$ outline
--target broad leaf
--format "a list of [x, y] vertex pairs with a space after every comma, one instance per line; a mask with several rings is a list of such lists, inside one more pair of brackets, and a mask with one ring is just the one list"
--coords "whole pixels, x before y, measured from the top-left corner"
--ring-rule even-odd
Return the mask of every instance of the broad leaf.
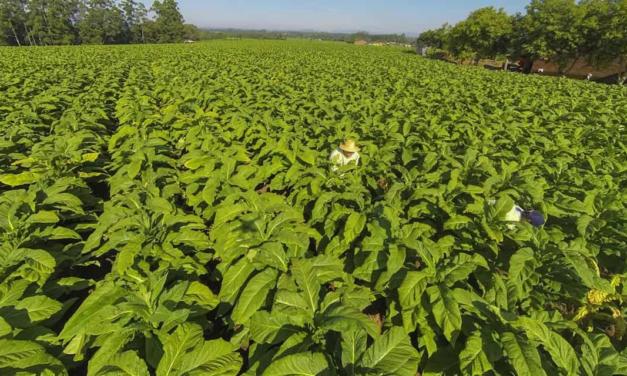
[[266, 370], [261, 374], [264, 376], [320, 376], [332, 375], [329, 369], [329, 365], [324, 355], [319, 353], [299, 353], [290, 355], [274, 360]]
[[373, 344], [365, 353], [362, 359], [360, 366], [367, 370], [374, 370], [380, 375], [415, 376], [418, 368], [418, 353], [411, 344], [406, 332], [401, 328], [397, 327], [393, 327], [380, 337], [375, 340]]
[[246, 286], [239, 297], [236, 303], [231, 316], [234, 322], [239, 323], [246, 323], [256, 311], [264, 305], [266, 297], [271, 289], [275, 286], [278, 272], [275, 269], [267, 268], [250, 279]]
[[540, 356], [536, 348], [530, 344], [527, 340], [511, 332], [506, 332], [501, 335], [501, 341], [508, 356], [508, 360], [518, 375], [522, 376], [526, 376], [547, 375], [542, 368]]

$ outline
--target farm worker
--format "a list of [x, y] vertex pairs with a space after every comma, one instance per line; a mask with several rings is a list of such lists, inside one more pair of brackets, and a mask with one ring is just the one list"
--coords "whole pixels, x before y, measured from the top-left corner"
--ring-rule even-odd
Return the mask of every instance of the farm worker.
[[[505, 215], [505, 221], [510, 222], [520, 222], [525, 221], [530, 223], [535, 227], [540, 227], [545, 224], [545, 219], [542, 213], [536, 210], [526, 210], [522, 208], [516, 204], [514, 204], [510, 211]], [[508, 229], [515, 229], [515, 224], [508, 224]], [[487, 202], [491, 205], [496, 204], [496, 200], [490, 200]]]
[[[505, 217], [506, 221], [517, 222], [525, 221], [531, 224], [535, 227], [541, 227], [545, 222], [544, 216], [539, 211], [535, 210], [525, 210], [515, 204], [514, 205], [511, 210], [507, 213]], [[507, 225], [511, 230], [515, 227], [513, 224]]]
[[360, 150], [353, 139], [348, 139], [342, 143], [331, 153], [330, 158], [331, 162], [334, 164], [333, 171], [337, 170], [339, 166], [344, 166], [354, 161], [357, 166], [359, 163], [360, 156], [358, 152]]

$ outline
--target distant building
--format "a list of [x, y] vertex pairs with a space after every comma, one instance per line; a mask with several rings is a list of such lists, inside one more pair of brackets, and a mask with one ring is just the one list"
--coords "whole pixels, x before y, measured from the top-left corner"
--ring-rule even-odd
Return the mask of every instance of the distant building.
[[363, 46], [367, 45], [369, 43], [365, 40], [356, 40], [354, 43], [354, 45]]

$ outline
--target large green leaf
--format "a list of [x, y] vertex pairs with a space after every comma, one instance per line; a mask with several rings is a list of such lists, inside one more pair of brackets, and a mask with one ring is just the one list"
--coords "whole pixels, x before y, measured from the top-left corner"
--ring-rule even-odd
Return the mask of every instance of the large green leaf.
[[38, 179], [38, 175], [34, 173], [30, 172], [25, 172], [18, 174], [6, 174], [0, 175], [0, 182], [6, 185], [13, 187], [30, 184], [34, 183]]
[[297, 353], [274, 360], [266, 369], [262, 375], [265, 376], [323, 376], [332, 374], [329, 369], [329, 365], [324, 355], [319, 353]]
[[58, 223], [60, 219], [57, 214], [53, 211], [49, 211], [41, 210], [43, 211], [38, 211], [38, 212], [29, 217], [29, 221], [33, 223], [49, 224], [53, 224]]
[[156, 371], [156, 376], [166, 376], [183, 375], [182, 370], [187, 366], [184, 362], [186, 353], [195, 352], [199, 350], [203, 340], [202, 328], [198, 325], [186, 323], [180, 326], [170, 335], [162, 341], [163, 345], [163, 354]]
[[266, 311], [257, 311], [252, 317], [250, 323], [250, 328], [252, 339], [259, 343], [276, 343], [281, 342], [293, 334], [300, 332], [302, 330], [293, 324], [289, 315], [278, 312], [271, 313]]
[[404, 309], [409, 309], [418, 305], [419, 305], [420, 301], [425, 290], [430, 277], [428, 273], [421, 271], [411, 271], [406, 274], [405, 278], [398, 289], [398, 294], [401, 306]]
[[[88, 366], [88, 375], [91, 376], [96, 375], [105, 367], [113, 363], [112, 358], [117, 355], [119, 355], [125, 344], [131, 339], [132, 333], [131, 331], [120, 331], [105, 338], [103, 343], [89, 361]], [[133, 356], [131, 355], [126, 355], [126, 357]], [[111, 370], [106, 372], [112, 372]]]
[[326, 310], [324, 312], [318, 320], [319, 322], [319, 327], [329, 330], [334, 330], [343, 333], [362, 330], [366, 331], [370, 336], [375, 337], [379, 334], [379, 330], [375, 322], [369, 319], [366, 315], [362, 313], [354, 307], [347, 306], [340, 304], [333, 304]]
[[231, 303], [234, 302], [237, 295], [246, 281], [254, 270], [254, 266], [247, 259], [243, 259], [228, 268], [224, 274], [219, 296], [222, 301], [226, 301]]
[[286, 254], [281, 243], [275, 242], [267, 242], [262, 245], [257, 251], [256, 255], [255, 260], [260, 262], [267, 266], [271, 266], [282, 272], [287, 272], [288, 268], [288, 259]]
[[[625, 373], [619, 373], [620, 361], [620, 356], [612, 344], [609, 338], [604, 334], [592, 334], [589, 339], [582, 344], [582, 354], [581, 359], [582, 368], [586, 375], [591, 376], [611, 376]], [[627, 366], [627, 362], [623, 364]], [[626, 372], [627, 368], [623, 368]], [[587, 332], [585, 335], [588, 336]]]
[[88, 328], [96, 323], [94, 319], [100, 312], [125, 294], [124, 290], [117, 286], [111, 283], [104, 283], [96, 288], [85, 300], [78, 309], [65, 324], [59, 336], [60, 339], [68, 340], [77, 335], [86, 332]]
[[101, 376], [149, 376], [150, 373], [146, 364], [135, 351], [126, 351], [126, 352], [113, 355], [105, 366], [99, 370], [100, 371], [94, 375]]
[[366, 370], [375, 371], [380, 375], [415, 376], [418, 368], [419, 355], [416, 349], [411, 345], [407, 334], [401, 327], [393, 327], [380, 337], [376, 339], [371, 347], [364, 353], [360, 366]]
[[26, 369], [33, 367], [41, 367], [56, 370], [57, 374], [63, 375], [68, 374], [59, 360], [48, 354], [42, 346], [35, 342], [31, 341], [0, 339], [0, 373], [7, 372], [8, 375], [11, 369], [17, 370]]
[[427, 292], [429, 295], [433, 315], [437, 324], [442, 330], [446, 338], [450, 341], [454, 343], [461, 329], [462, 320], [458, 304], [450, 290], [444, 284], [437, 284], [439, 285], [428, 287]]
[[477, 375], [484, 375], [493, 369], [484, 351], [482, 338], [480, 332], [474, 332], [467, 338], [464, 349], [459, 354], [460, 369], [466, 374], [474, 376]]
[[318, 306], [320, 283], [313, 268], [309, 262], [304, 260], [297, 260], [293, 262], [291, 271], [298, 286], [302, 289], [305, 301], [311, 314], [317, 311]]
[[22, 364], [27, 364], [29, 359], [45, 351], [40, 345], [34, 342], [26, 341], [21, 341], [2, 339], [0, 342], [0, 369], [10, 367], [20, 368]]
[[192, 302], [202, 307], [210, 310], [214, 308], [219, 304], [219, 300], [215, 294], [211, 291], [209, 287], [202, 283], [197, 281], [194, 281], [190, 283], [185, 292], [184, 299], [186, 301]]
[[240, 295], [235, 305], [231, 316], [234, 322], [239, 323], [244, 323], [248, 321], [252, 315], [264, 305], [266, 297], [271, 289], [275, 286], [278, 273], [275, 269], [267, 268], [250, 279], [246, 286]]
[[528, 284], [537, 264], [533, 250], [529, 248], [522, 248], [515, 253], [510, 259], [509, 275], [510, 279], [516, 287], [516, 290], [519, 297], [523, 297], [526, 291], [525, 285]]
[[540, 356], [536, 348], [525, 339], [512, 332], [506, 332], [501, 335], [501, 340], [506, 353], [508, 357], [508, 361], [513, 367], [517, 374], [517, 375], [524, 376], [547, 375], [542, 368]]
[[365, 226], [367, 219], [365, 215], [361, 213], [356, 213], [354, 212], [349, 215], [347, 219], [344, 227], [343, 240], [346, 242], [351, 242], [360, 235]]
[[182, 375], [196, 376], [205, 375], [230, 376], [237, 376], [242, 366], [242, 361], [241, 357], [232, 344], [221, 339], [204, 342], [201, 346], [185, 354], [182, 359], [180, 373]]
[[461, 216], [456, 216], [448, 219], [444, 224], [444, 229], [449, 230], [453, 230], [465, 227], [467, 224], [472, 222], [472, 220], [465, 216], [463, 216], [459, 215]]
[[344, 368], [344, 372], [349, 376], [353, 376], [357, 375], [357, 366], [360, 362], [362, 356], [366, 349], [367, 341], [367, 336], [365, 331], [361, 330], [354, 330], [352, 331], [346, 331], [342, 333], [342, 340], [341, 345], [342, 349], [341, 356], [341, 361]]
[[576, 354], [573, 348], [562, 336], [555, 332], [550, 330], [547, 326], [540, 322], [526, 317], [521, 317], [519, 321], [522, 327], [526, 332], [529, 339], [536, 341], [542, 345], [549, 353], [552, 359], [557, 365], [561, 369], [567, 374], [574, 374], [579, 372], [580, 363]]
[[36, 296], [32, 296], [23, 299], [14, 307], [19, 310], [26, 310], [32, 323], [48, 319], [61, 310], [63, 306], [60, 302], [43, 295], [38, 295]]

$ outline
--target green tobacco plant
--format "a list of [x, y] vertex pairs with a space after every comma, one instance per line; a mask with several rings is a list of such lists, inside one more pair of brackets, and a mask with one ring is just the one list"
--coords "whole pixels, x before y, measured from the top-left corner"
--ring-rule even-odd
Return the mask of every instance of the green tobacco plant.
[[[0, 374], [5, 375], [342, 375], [627, 375], [625, 284], [626, 273], [625, 140], [627, 93], [621, 87], [464, 67], [424, 59], [393, 48], [368, 48], [317, 41], [215, 41], [200, 44], [157, 46], [91, 46], [0, 50], [0, 98]], [[359, 141], [361, 163], [333, 169], [328, 155], [347, 137]], [[513, 204], [543, 212], [547, 222], [541, 227], [506, 220]]]

